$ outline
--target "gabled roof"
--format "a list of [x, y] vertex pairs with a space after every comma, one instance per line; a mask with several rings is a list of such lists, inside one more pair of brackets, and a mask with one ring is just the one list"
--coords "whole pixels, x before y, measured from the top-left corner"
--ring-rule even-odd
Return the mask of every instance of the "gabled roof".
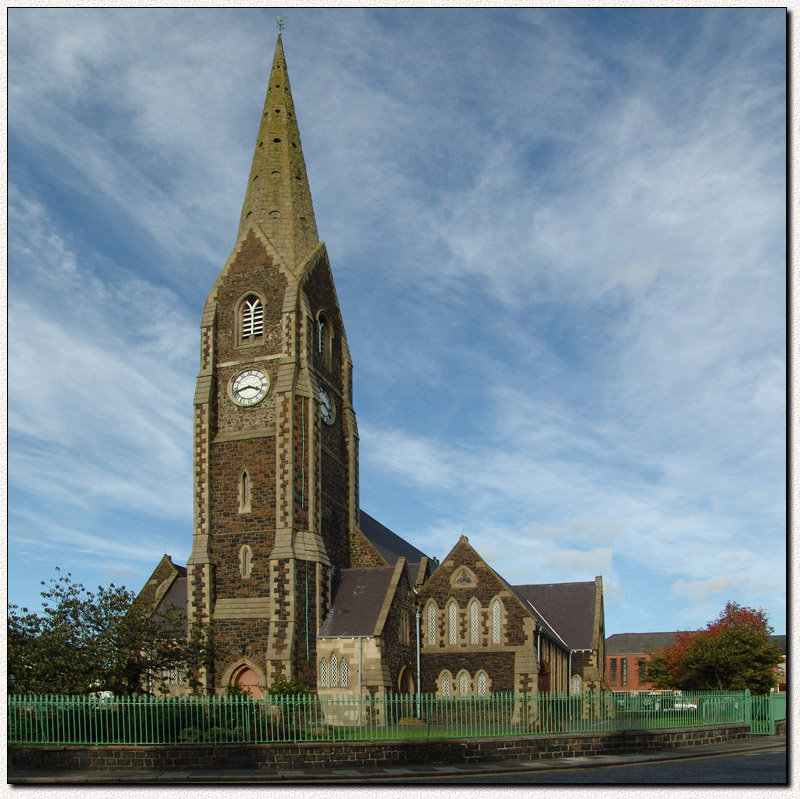
[[593, 640], [596, 592], [596, 583], [592, 582], [518, 585], [512, 587], [515, 592], [534, 607], [558, 633], [571, 650], [591, 649]]
[[408, 564], [418, 564], [426, 555], [415, 547], [380, 523], [364, 511], [360, 509], [360, 529], [369, 542], [390, 566], [394, 566], [400, 557], [405, 557]]
[[319, 637], [372, 636], [395, 570], [394, 566], [346, 569], [335, 572], [333, 589], [333, 606], [319, 632]]
[[514, 596], [526, 612], [532, 614], [539, 623], [543, 634], [561, 646], [568, 646], [562, 637], [546, 617], [544, 613], [537, 608], [513, 586], [508, 583], [503, 577], [488, 564], [469, 542], [468, 537], [462, 534], [456, 544], [443, 559], [429, 579], [434, 580], [441, 569], [451, 560], [459, 561], [453, 556], [460, 547], [467, 548], [478, 559], [484, 564], [488, 572], [500, 585]]

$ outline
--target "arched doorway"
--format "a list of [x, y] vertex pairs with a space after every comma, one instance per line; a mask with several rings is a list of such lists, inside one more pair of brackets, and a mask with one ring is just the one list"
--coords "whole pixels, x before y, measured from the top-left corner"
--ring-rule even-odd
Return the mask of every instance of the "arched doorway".
[[245, 666], [238, 671], [235, 675], [233, 683], [238, 689], [244, 693], [248, 693], [255, 698], [260, 696], [259, 679], [255, 671], [250, 666]]
[[401, 670], [398, 679], [398, 692], [402, 694], [412, 694], [415, 692], [414, 679], [411, 670], [408, 666], [404, 666]]

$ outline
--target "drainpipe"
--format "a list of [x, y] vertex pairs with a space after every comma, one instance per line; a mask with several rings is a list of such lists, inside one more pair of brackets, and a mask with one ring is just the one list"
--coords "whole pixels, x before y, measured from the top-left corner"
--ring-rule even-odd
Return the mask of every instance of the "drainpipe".
[[570, 695], [572, 694], [571, 687], [571, 678], [572, 674], [571, 661], [572, 655], [574, 650], [570, 649], [569, 652], [569, 659], [568, 664], [569, 662], [568, 675], [568, 694]]
[[416, 654], [417, 676], [417, 718], [421, 718], [421, 646], [420, 635], [421, 613], [418, 607], [415, 612], [416, 622]]

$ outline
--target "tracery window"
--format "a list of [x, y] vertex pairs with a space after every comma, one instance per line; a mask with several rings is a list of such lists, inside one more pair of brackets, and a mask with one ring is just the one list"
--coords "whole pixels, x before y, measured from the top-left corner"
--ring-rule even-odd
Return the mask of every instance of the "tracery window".
[[263, 334], [263, 327], [264, 309], [260, 299], [254, 295], [248, 295], [242, 303], [240, 312], [241, 336], [241, 341], [252, 341], [255, 337]]
[[502, 609], [500, 599], [495, 599], [492, 604], [492, 644], [498, 644], [502, 643]]
[[454, 645], [458, 643], [458, 609], [455, 602], [451, 602], [448, 608], [448, 610], [449, 644]]
[[473, 600], [470, 605], [469, 617], [470, 621], [470, 644], [474, 645], [479, 643], [479, 636], [480, 632], [479, 627], [479, 605], [477, 600]]
[[431, 602], [428, 607], [428, 644], [434, 646], [437, 644], [437, 632], [436, 628], [437, 624], [437, 608], [435, 603]]

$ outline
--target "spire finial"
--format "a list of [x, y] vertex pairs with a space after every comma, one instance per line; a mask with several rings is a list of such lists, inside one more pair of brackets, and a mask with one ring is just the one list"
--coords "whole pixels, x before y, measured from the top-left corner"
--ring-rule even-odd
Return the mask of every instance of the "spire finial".
[[282, 34], [284, 25], [287, 19], [285, 16], [279, 15], [277, 16], [276, 25], [280, 36]]

